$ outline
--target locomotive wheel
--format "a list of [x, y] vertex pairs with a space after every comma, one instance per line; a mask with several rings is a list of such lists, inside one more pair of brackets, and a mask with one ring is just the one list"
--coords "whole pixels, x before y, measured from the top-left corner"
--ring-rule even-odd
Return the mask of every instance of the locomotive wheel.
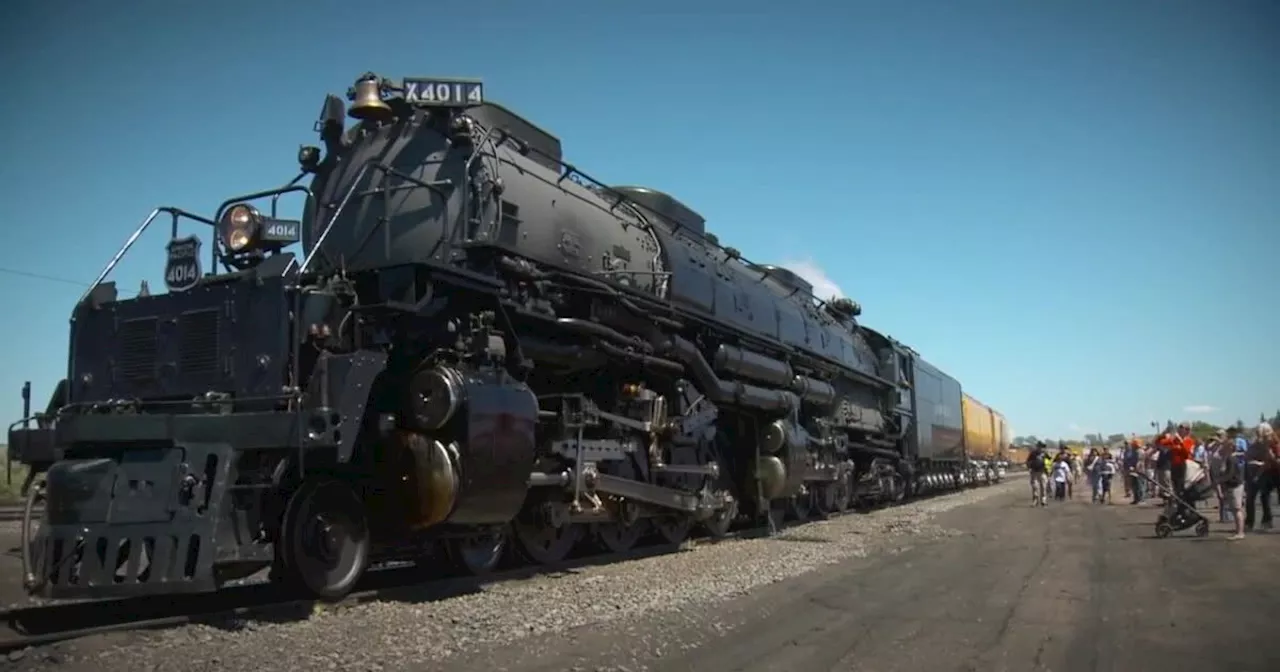
[[557, 527], [544, 522], [517, 519], [513, 524], [513, 533], [516, 549], [524, 558], [532, 562], [545, 565], [558, 563], [567, 557], [580, 537], [581, 527], [568, 522]]
[[787, 517], [798, 522], [805, 522], [810, 518], [813, 508], [813, 491], [810, 490], [806, 492], [792, 497], [786, 500], [786, 513]]
[[896, 504], [902, 504], [907, 498], [906, 480], [901, 477], [902, 476], [895, 475], [892, 481], [894, 488], [892, 500]]
[[339, 599], [352, 591], [369, 564], [371, 543], [364, 506], [350, 486], [337, 480], [314, 480], [305, 482], [291, 498], [286, 515], [284, 567], [288, 579], [315, 596], [328, 600]]
[[731, 500], [725, 507], [715, 512], [712, 516], [701, 523], [703, 527], [712, 538], [721, 538], [727, 535], [738, 514], [738, 506], [736, 500]]
[[849, 478], [845, 477], [831, 486], [835, 492], [835, 499], [834, 504], [836, 513], [844, 513], [850, 508], [852, 501], [852, 489], [850, 485]]
[[[608, 522], [595, 523], [591, 525], [591, 536], [596, 545], [608, 553], [624, 553], [634, 548], [648, 530], [648, 521], [644, 519], [634, 519], [630, 522], [616, 518]], [[634, 480], [640, 480], [639, 472], [630, 458], [607, 464], [608, 473], [623, 478]], [[622, 518], [627, 518], [626, 514], [634, 504], [624, 501], [618, 503], [614, 514]]]
[[492, 572], [499, 564], [508, 545], [508, 535], [505, 529], [459, 538], [449, 539], [447, 548], [450, 559], [459, 570], [474, 576], [481, 576]]
[[652, 524], [658, 536], [665, 544], [678, 545], [684, 542], [689, 536], [692, 530], [694, 522], [689, 516], [681, 514], [663, 516], [653, 519]]
[[815, 487], [813, 499], [814, 508], [822, 515], [827, 515], [836, 512], [838, 494], [836, 483], [829, 483]]
[[604, 550], [614, 553], [624, 553], [634, 548], [644, 534], [646, 521], [640, 520], [630, 524], [620, 522], [598, 523], [594, 524], [592, 532], [595, 539]]

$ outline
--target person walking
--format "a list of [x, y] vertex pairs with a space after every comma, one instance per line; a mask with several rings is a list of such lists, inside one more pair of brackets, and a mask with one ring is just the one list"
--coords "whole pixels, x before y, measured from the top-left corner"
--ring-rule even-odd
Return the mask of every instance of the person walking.
[[1051, 479], [1054, 485], [1055, 500], [1059, 501], [1063, 501], [1070, 496], [1071, 478], [1070, 462], [1068, 457], [1060, 453], [1054, 462]]
[[1091, 494], [1091, 502], [1097, 502], [1100, 492], [1097, 477], [1097, 466], [1100, 455], [1097, 449], [1091, 449], [1085, 459], [1083, 468], [1089, 483]]
[[1232, 540], [1243, 539], [1246, 526], [1245, 518], [1241, 514], [1244, 495], [1244, 476], [1236, 459], [1234, 442], [1223, 440], [1216, 443], [1218, 448], [1216, 458], [1211, 458], [1211, 475], [1220, 503], [1220, 519], [1229, 517], [1235, 532], [1227, 539]]
[[1066, 482], [1066, 497], [1070, 499], [1074, 497], [1073, 487], [1074, 483], [1071, 477], [1072, 455], [1067, 445], [1064, 441], [1060, 441], [1059, 448], [1056, 460], [1064, 462], [1068, 475]]
[[1268, 422], [1262, 422], [1257, 427], [1255, 441], [1249, 446], [1245, 456], [1244, 485], [1244, 497], [1245, 529], [1252, 531], [1254, 527], [1257, 504], [1261, 499], [1261, 529], [1268, 530], [1272, 529], [1273, 523], [1271, 495], [1276, 486], [1277, 474], [1280, 470], [1280, 442], [1273, 427]]
[[1122, 459], [1126, 475], [1126, 497], [1132, 496], [1131, 505], [1139, 505], [1144, 499], [1146, 481], [1141, 477], [1145, 475], [1144, 452], [1140, 439], [1134, 438], [1125, 446]]
[[1046, 506], [1046, 498], [1047, 472], [1048, 467], [1046, 450], [1044, 442], [1039, 442], [1027, 457], [1026, 466], [1029, 473], [1033, 502], [1033, 506]]
[[1098, 459], [1096, 468], [1097, 472], [1096, 476], [1098, 492], [1097, 503], [1113, 504], [1112, 491], [1112, 482], [1117, 471], [1116, 461], [1109, 449], [1103, 448], [1102, 452]]
[[[1219, 523], [1230, 523], [1234, 522], [1233, 514], [1224, 499], [1226, 495], [1218, 476], [1225, 471], [1224, 462], [1236, 463], [1234, 452], [1234, 443], [1227, 441], [1225, 433], [1220, 430], [1217, 435], [1221, 436], [1210, 443], [1211, 448], [1206, 463], [1211, 482], [1213, 483], [1218, 502]], [[1240, 471], [1238, 463], [1235, 468]]]
[[1127, 461], [1128, 450], [1132, 437], [1128, 440], [1124, 440], [1120, 442], [1114, 447], [1119, 469], [1118, 476], [1119, 474], [1125, 499], [1131, 499], [1132, 495], [1130, 466]]
[[1227, 433], [1228, 441], [1233, 444], [1235, 457], [1240, 467], [1242, 475], [1245, 471], [1246, 459], [1246, 454], [1248, 450], [1249, 443], [1242, 435], [1242, 429], [1235, 426], [1227, 428]]

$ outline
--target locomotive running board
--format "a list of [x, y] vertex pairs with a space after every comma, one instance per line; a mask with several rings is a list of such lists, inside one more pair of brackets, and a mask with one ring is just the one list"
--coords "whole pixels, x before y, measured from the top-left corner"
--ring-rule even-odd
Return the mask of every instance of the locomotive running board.
[[688, 512], [698, 511], [700, 507], [700, 497], [677, 490], [666, 488], [606, 474], [596, 475], [595, 490], [605, 493], [671, 509], [676, 509]]

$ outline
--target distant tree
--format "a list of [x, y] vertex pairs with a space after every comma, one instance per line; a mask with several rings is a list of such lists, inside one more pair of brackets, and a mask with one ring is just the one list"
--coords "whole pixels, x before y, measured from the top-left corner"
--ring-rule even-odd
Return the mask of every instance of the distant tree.
[[1237, 419], [1237, 420], [1234, 425], [1238, 430], [1243, 431], [1245, 427], [1242, 419]]
[[1210, 423], [1200, 421], [1196, 421], [1191, 424], [1191, 434], [1201, 441], [1206, 441], [1215, 435], [1220, 429], [1219, 427]]
[[1119, 433], [1111, 434], [1107, 437], [1107, 443], [1112, 444], [1124, 442], [1126, 439], [1126, 435]]

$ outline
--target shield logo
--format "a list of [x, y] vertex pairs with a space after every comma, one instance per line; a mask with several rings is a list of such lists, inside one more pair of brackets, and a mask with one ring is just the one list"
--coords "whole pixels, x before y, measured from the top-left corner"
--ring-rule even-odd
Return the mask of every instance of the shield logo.
[[200, 281], [202, 274], [199, 256], [201, 245], [199, 238], [195, 236], [172, 239], [167, 245], [167, 260], [164, 277], [167, 288], [171, 292], [183, 292], [195, 287]]

